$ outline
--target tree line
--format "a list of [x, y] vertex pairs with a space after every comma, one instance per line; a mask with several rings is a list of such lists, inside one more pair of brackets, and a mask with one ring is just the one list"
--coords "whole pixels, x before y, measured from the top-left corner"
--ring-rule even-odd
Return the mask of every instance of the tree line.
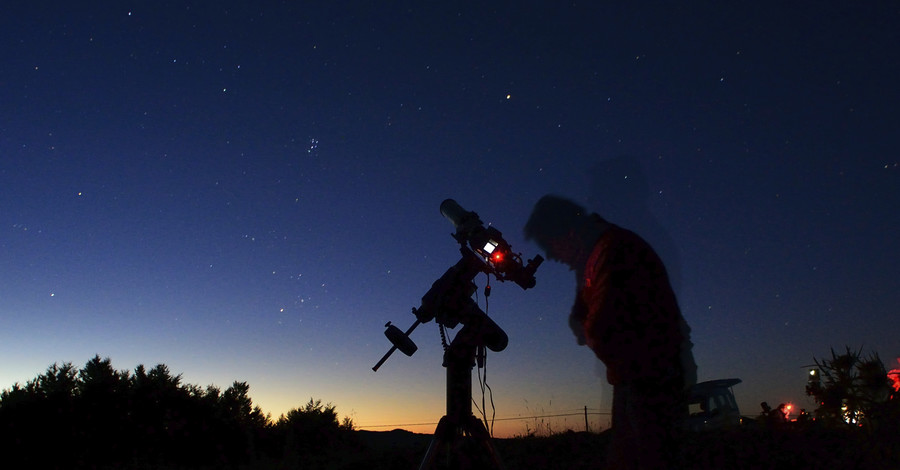
[[141, 364], [132, 371], [116, 371], [108, 358], [102, 359], [97, 354], [79, 370], [70, 363], [53, 364], [43, 373], [23, 385], [18, 383], [0, 393], [0, 446], [4, 461], [42, 468], [233, 468], [251, 463], [278, 462], [311, 468], [324, 467], [318, 464], [340, 456], [330, 455], [352, 444], [353, 423], [348, 417], [339, 422], [335, 406], [314, 399], [274, 420], [251, 402], [248, 383], [236, 381], [225, 390], [213, 385], [205, 387], [183, 383], [181, 374], [173, 375], [163, 363], [148, 370]]

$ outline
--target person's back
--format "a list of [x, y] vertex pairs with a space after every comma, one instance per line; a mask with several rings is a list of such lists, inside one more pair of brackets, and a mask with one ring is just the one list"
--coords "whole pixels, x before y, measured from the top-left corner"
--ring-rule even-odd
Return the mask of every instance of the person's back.
[[656, 380], [673, 372], [681, 372], [680, 356], [686, 333], [682, 329], [683, 319], [663, 265], [654, 251], [645, 241], [632, 232], [613, 225], [602, 234], [586, 264], [585, 283], [580, 295], [586, 308], [583, 319], [588, 345], [607, 366], [609, 382], [614, 385], [620, 381]]
[[635, 233], [612, 224], [572, 202], [555, 196], [546, 196], [537, 203], [525, 228], [525, 237], [535, 240], [551, 259], [567, 264], [575, 271], [578, 290], [569, 321], [579, 343], [588, 345], [607, 366], [607, 379], [614, 387], [613, 410], [613, 438], [608, 461], [611, 468], [666, 468], [675, 452], [674, 435], [678, 421], [687, 414], [686, 391], [696, 380], [696, 367], [693, 360], [688, 327], [682, 316], [662, 261], [649, 244]]

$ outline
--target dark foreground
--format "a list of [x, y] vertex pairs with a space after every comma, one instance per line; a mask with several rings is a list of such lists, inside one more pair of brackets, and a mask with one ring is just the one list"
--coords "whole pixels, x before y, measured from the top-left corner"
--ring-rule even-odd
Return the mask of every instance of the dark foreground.
[[[779, 429], [743, 428], [704, 434], [693, 434], [685, 438], [679, 469], [719, 469], [728, 470], [787, 469], [791, 470], [814, 469], [900, 469], [900, 435], [872, 435], [861, 430], [792, 427]], [[556, 470], [561, 469], [603, 469], [603, 457], [610, 437], [608, 433], [596, 434], [569, 432], [546, 437], [528, 437], [494, 440], [494, 446], [506, 469]], [[337, 461], [334, 468], [417, 469], [432, 437], [393, 430], [387, 433], [357, 432], [360, 439], [360, 454], [348, 457], [342, 468]]]
[[[155, 452], [147, 453], [125, 452], [126, 458], [112, 458], [104, 452], [80, 451], [56, 452], [66, 441], [46, 440], [41, 451], [25, 451], [21, 446], [10, 442], [0, 442], [6, 462], [14, 464], [8, 468], [109, 469], [215, 469], [260, 470], [266, 469], [413, 470], [418, 469], [433, 436], [396, 430], [388, 432], [347, 431], [341, 438], [324, 440], [310, 435], [301, 440], [282, 440], [279, 445], [259, 446], [239, 459], [227, 457], [235, 449], [220, 445], [215, 452], [204, 454], [195, 447], [170, 441], [168, 445], [154, 446]], [[815, 469], [843, 470], [860, 469], [900, 469], [900, 434], [868, 433], [859, 429], [850, 429], [785, 427], [780, 429], [748, 428], [686, 436], [677, 468], [688, 470], [699, 469], [743, 470], [774, 469], [796, 470]], [[567, 432], [545, 437], [525, 437], [492, 440], [504, 469], [513, 470], [603, 469], [604, 456], [610, 437], [609, 433]], [[477, 449], [457, 451], [455, 456], [473, 459], [485, 454]], [[128, 449], [141, 447], [136, 442], [118, 447], [119, 456]], [[474, 462], [449, 468], [488, 468]], [[107, 443], [97, 441], [92, 445], [109, 449]], [[434, 468], [448, 468], [437, 464]]]

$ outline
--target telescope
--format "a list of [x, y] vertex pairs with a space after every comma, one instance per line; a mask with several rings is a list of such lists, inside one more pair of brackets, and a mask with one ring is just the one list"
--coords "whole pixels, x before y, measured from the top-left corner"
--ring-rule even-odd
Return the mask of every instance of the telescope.
[[513, 281], [524, 290], [536, 286], [535, 272], [543, 261], [543, 256], [537, 255], [524, 264], [520, 253], [515, 253], [500, 231], [491, 226], [485, 227], [477, 213], [465, 210], [454, 199], [445, 199], [440, 206], [440, 213], [454, 224], [456, 231], [451, 235], [459, 244], [462, 258], [439, 278], [422, 298], [420, 307], [411, 309], [417, 320], [404, 332], [388, 321], [385, 334], [393, 346], [372, 369], [376, 371], [398, 349], [406, 355], [411, 357], [418, 349], [409, 336], [418, 325], [434, 320], [441, 326], [453, 329], [460, 324], [472, 327], [465, 333], [475, 335], [474, 340], [496, 352], [502, 351], [509, 341], [504, 331], [478, 307], [471, 297], [477, 291], [472, 279], [481, 272], [494, 276], [498, 281]]
[[[475, 212], [467, 211], [452, 199], [445, 199], [440, 206], [440, 213], [452, 222], [456, 230], [451, 236], [460, 244], [461, 259], [436, 280], [422, 298], [419, 307], [411, 308], [416, 320], [405, 332], [388, 322], [385, 335], [393, 345], [373, 368], [375, 372], [398, 349], [409, 357], [418, 350], [410, 335], [418, 325], [434, 320], [440, 327], [444, 353], [443, 365], [447, 370], [447, 414], [440, 420], [420, 470], [434, 468], [441, 450], [460, 448], [462, 443], [469, 443], [484, 451], [484, 455], [449, 455], [446, 461], [453, 462], [452, 468], [501, 468], [485, 425], [472, 414], [471, 374], [476, 357], [481, 368], [486, 348], [496, 352], [504, 350], [508, 344], [508, 335], [471, 299], [477, 288], [473, 281], [474, 277], [482, 272], [502, 282], [511, 280], [524, 290], [536, 286], [535, 272], [544, 259], [539, 255], [523, 264], [520, 253], [515, 253], [500, 231], [490, 226], [486, 227]], [[448, 346], [443, 328], [453, 328], [463, 325]], [[489, 285], [485, 289], [485, 297], [490, 294]]]

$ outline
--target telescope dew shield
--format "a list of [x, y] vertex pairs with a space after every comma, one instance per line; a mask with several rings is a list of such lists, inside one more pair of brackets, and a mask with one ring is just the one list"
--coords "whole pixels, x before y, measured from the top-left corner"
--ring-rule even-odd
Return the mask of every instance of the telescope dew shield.
[[472, 212], [467, 211], [463, 208], [454, 200], [448, 198], [441, 203], [440, 207], [440, 211], [443, 216], [451, 221], [454, 225], [456, 227], [463, 225], [467, 218], [474, 216], [477, 220], [477, 216]]

